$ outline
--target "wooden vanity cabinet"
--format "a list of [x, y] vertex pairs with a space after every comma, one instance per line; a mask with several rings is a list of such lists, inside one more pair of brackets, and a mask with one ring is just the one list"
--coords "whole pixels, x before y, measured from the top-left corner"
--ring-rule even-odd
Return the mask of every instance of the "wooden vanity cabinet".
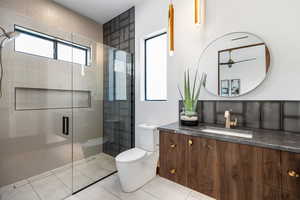
[[160, 176], [181, 184], [197, 191], [220, 200], [300, 200], [300, 154], [293, 153], [241, 144], [220, 141], [198, 137], [189, 136], [180, 134], [160, 132]]

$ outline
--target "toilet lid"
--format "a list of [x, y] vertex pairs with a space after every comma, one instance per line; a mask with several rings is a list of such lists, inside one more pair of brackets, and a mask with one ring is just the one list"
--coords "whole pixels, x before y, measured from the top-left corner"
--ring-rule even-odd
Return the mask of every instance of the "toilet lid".
[[138, 160], [142, 158], [146, 155], [146, 151], [143, 150], [138, 148], [132, 148], [134, 149], [130, 149], [124, 152], [123, 152], [116, 157], [116, 161], [119, 162], [132, 162]]

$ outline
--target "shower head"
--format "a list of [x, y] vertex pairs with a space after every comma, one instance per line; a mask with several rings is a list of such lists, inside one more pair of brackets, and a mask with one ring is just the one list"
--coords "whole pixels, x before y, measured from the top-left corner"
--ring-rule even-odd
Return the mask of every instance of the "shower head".
[[14, 39], [20, 35], [21, 34], [15, 31], [11, 32], [9, 32], [5, 31], [5, 29], [1, 27], [0, 28], [1, 32], [2, 30], [2, 35], [0, 35], [0, 37], [4, 37], [4, 40], [3, 38], [0, 44], [0, 48], [4, 47], [5, 43]]
[[[2, 52], [3, 48], [5, 45], [5, 43], [14, 39], [20, 35], [19, 33], [15, 31], [11, 32], [6, 32], [4, 28], [0, 27], [0, 31], [2, 31], [2, 34], [0, 34], [0, 38], [2, 38], [2, 40], [0, 42], [0, 99], [3, 95], [2, 94], [2, 83], [4, 71], [3, 67], [2, 58]], [[1, 200], [1, 195], [0, 198]]]
[[11, 41], [20, 35], [18, 32], [10, 32], [3, 35], [5, 36], [4, 39], [1, 40], [0, 44], [0, 48], [3, 48], [7, 42]]
[[6, 34], [8, 40], [10, 40], [14, 39], [20, 35], [20, 33], [13, 31], [15, 32], [8, 32], [7, 35]]

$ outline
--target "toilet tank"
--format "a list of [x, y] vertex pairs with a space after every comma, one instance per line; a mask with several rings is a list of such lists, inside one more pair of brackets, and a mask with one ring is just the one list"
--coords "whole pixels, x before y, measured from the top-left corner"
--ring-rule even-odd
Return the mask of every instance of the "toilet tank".
[[139, 126], [138, 124], [136, 135], [136, 147], [137, 147], [149, 152], [153, 152], [157, 150], [158, 150], [158, 132], [157, 127], [159, 126], [152, 124], [140, 124]]

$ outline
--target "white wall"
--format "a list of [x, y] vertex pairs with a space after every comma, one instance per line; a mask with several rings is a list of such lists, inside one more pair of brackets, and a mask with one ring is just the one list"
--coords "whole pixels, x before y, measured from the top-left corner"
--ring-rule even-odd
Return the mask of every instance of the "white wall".
[[[141, 75], [143, 64], [140, 39], [156, 31], [167, 28], [167, 17], [168, 1], [154, 0], [149, 1], [144, 1], [136, 6], [136, 125], [142, 122], [165, 123], [177, 121], [178, 115], [178, 93], [176, 87], [177, 83], [182, 79], [182, 73], [185, 67], [196, 63], [201, 52], [206, 45], [215, 38], [226, 33], [240, 31], [252, 32], [263, 38], [270, 48], [271, 58], [271, 69], [270, 74], [266, 81], [258, 88], [254, 91], [244, 96], [234, 99], [256, 99], [273, 100], [277, 99], [292, 100], [300, 100], [300, 94], [296, 89], [300, 82], [300, 69], [299, 65], [300, 59], [299, 55], [300, 51], [300, 29], [298, 20], [300, 17], [299, 7], [300, 9], [300, 0], [289, 0], [288, 2], [267, 0], [241, 0], [207, 0], [207, 20], [204, 26], [196, 27], [193, 23], [193, 0], [174, 0], [175, 10], [175, 53], [174, 57], [169, 58], [168, 69], [168, 102], [145, 102], [141, 101]], [[211, 96], [204, 89], [200, 99], [223, 99], [217, 97]]]

